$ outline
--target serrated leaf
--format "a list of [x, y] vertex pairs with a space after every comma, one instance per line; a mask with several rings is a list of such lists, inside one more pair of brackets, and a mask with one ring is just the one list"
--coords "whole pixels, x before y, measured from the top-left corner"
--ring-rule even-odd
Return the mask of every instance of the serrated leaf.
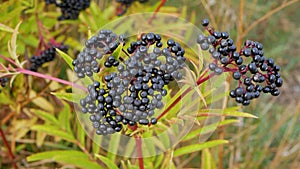
[[58, 53], [64, 60], [69, 66], [73, 71], [74, 68], [73, 63], [72, 65], [73, 60], [69, 55], [57, 48], [56, 49], [56, 50]]
[[32, 112], [40, 118], [47, 122], [58, 126], [59, 125], [59, 121], [56, 119], [54, 115], [44, 111], [35, 109], [31, 109]]
[[14, 29], [9, 27], [10, 26], [3, 25], [5, 24], [0, 23], [0, 30], [12, 33], [14, 32]]
[[62, 93], [62, 92], [60, 93], [52, 92], [50, 93], [58, 98], [68, 101], [76, 103], [78, 103], [81, 101], [79, 100], [85, 97], [82, 95], [77, 94], [73, 93]]
[[226, 144], [230, 142], [226, 140], [212, 140], [214, 141], [209, 141], [204, 143], [198, 144], [194, 144], [179, 148], [174, 151], [174, 157], [177, 157], [183, 155], [188, 154], [202, 150], [206, 148], [209, 148], [217, 146], [222, 144]]
[[114, 163], [113, 161], [108, 158], [101, 155], [95, 154], [95, 156], [101, 160], [108, 168], [113, 169], [119, 169]]
[[71, 150], [59, 150], [57, 151], [50, 151], [34, 154], [26, 158], [28, 162], [43, 160], [52, 160], [60, 163], [73, 165], [81, 168], [94, 169], [102, 169], [102, 167], [94, 161], [89, 160], [89, 157], [85, 154], [83, 152]]
[[40, 131], [47, 133], [47, 134], [52, 136], [61, 138], [71, 142], [75, 142], [76, 141], [73, 135], [71, 134], [73, 133], [68, 133], [59, 128], [55, 126], [49, 125], [35, 125], [31, 127], [31, 130]]
[[199, 114], [197, 115], [201, 116], [201, 113], [204, 113], [209, 116], [209, 115], [214, 116], [223, 116], [240, 117], [254, 118], [258, 118], [257, 116], [247, 113], [238, 111], [233, 108], [229, 108], [227, 109], [204, 109], [200, 110]]

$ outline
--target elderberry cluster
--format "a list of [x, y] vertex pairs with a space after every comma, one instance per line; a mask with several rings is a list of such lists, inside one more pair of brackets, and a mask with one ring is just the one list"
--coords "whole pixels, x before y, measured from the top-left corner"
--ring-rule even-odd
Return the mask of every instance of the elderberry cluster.
[[35, 71], [37, 71], [39, 67], [41, 67], [44, 63], [49, 62], [54, 60], [56, 55], [56, 49], [54, 48], [57, 48], [65, 52], [67, 52], [68, 48], [68, 46], [62, 44], [58, 46], [53, 46], [41, 52], [42, 53], [38, 56], [33, 56], [30, 58], [30, 62], [31, 66], [29, 69], [29, 70], [37, 72]]
[[118, 8], [117, 14], [120, 16], [124, 14], [134, 1], [139, 1], [140, 3], [144, 3], [148, 1], [149, 0], [117, 0], [118, 4], [119, 2], [121, 6]]
[[[117, 36], [116, 34], [109, 30], [101, 30], [97, 35], [92, 37], [86, 42], [85, 47], [82, 52], [79, 53], [77, 57], [72, 63], [74, 67], [75, 72], [79, 78], [83, 78], [86, 76], [90, 77], [94, 74], [92, 73], [97, 73], [100, 71], [100, 67], [98, 61], [98, 60], [102, 59], [103, 56], [107, 54], [112, 54], [115, 49], [122, 43], [124, 42], [124, 35]], [[112, 56], [110, 56], [105, 62], [105, 66], [110, 67], [119, 65], [119, 61], [118, 61]]]
[[48, 4], [54, 4], [61, 9], [61, 11], [62, 15], [58, 17], [58, 20], [74, 20], [78, 19], [80, 12], [86, 9], [90, 6], [90, 0], [63, 0], [59, 1], [55, 0], [45, 0], [45, 3]]
[[271, 58], [268, 58], [264, 55], [263, 46], [261, 43], [249, 40], [247, 40], [241, 50], [237, 52], [237, 48], [227, 32], [222, 32], [214, 31], [209, 25], [209, 21], [206, 19], [202, 20], [202, 24], [206, 29], [210, 35], [207, 36], [203, 35], [198, 35], [197, 42], [200, 46], [202, 50], [208, 50], [214, 62], [208, 64], [209, 69], [218, 75], [224, 72], [232, 72], [232, 78], [238, 81], [238, 85], [235, 89], [230, 91], [230, 96], [235, 99], [237, 103], [240, 103], [244, 105], [249, 105], [251, 100], [259, 97], [262, 92], [266, 93], [270, 93], [274, 96], [278, 96], [281, 92], [277, 89], [282, 86], [283, 82], [282, 78], [280, 76], [280, 67], [273, 62], [275, 61]]
[[[110, 53], [104, 64], [105, 68], [110, 68], [116, 66], [115, 70], [103, 77], [103, 83], [102, 87], [100, 82], [96, 81], [91, 85], [88, 86], [88, 95], [80, 101], [81, 111], [85, 114], [89, 112], [91, 121], [98, 135], [103, 135], [110, 134], [121, 131], [123, 125], [127, 125], [133, 126], [137, 124], [143, 125], [156, 124], [155, 111], [164, 107], [163, 96], [167, 96], [167, 91], [165, 88], [168, 84], [176, 79], [180, 80], [183, 76], [181, 71], [184, 66], [185, 59], [184, 55], [185, 51], [178, 43], [171, 39], [168, 40], [165, 47], [163, 48], [162, 38], [159, 34], [149, 33], [141, 36], [140, 40], [131, 42], [127, 49], [128, 55], [124, 61], [116, 64], [117, 60], [112, 54], [114, 48], [107, 48], [106, 53]], [[114, 41], [109, 41], [109, 43], [120, 44], [116, 37], [111, 31], [101, 30], [100, 34], [106, 33], [106, 35], [114, 35]], [[92, 37], [86, 45], [86, 48], [93, 46], [98, 46], [98, 41], [91, 41]], [[91, 57], [89, 52], [84, 55], [79, 54], [73, 63], [77, 66], [79, 57]], [[103, 48], [99, 48], [99, 53], [103, 52]], [[103, 45], [106, 47], [112, 45]], [[95, 57], [95, 53], [91, 56]]]
[[[0, 83], [1, 87], [5, 87], [8, 80], [6, 77], [2, 77], [1, 79], [0, 77]], [[0, 90], [0, 94], [2, 92], [1, 88]]]

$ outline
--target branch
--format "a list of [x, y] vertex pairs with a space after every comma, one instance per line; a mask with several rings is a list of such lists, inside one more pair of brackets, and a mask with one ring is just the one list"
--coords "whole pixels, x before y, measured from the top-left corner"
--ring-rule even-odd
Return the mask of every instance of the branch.
[[135, 135], [135, 139], [137, 151], [137, 153], [139, 164], [139, 169], [144, 169], [144, 164], [142, 150], [142, 141], [140, 137], [140, 136]]
[[12, 161], [12, 166], [13, 164], [14, 169], [17, 169], [17, 166], [14, 160], [15, 157], [14, 156], [8, 143], [5, 135], [1, 127], [0, 129], [0, 134], [5, 145], [7, 149], [9, 155]]
[[21, 73], [34, 76], [42, 78], [47, 79], [58, 82], [59, 83], [60, 83], [72, 86], [76, 88], [80, 89], [84, 91], [88, 91], [87, 90], [85, 87], [71, 82], [61, 79], [47, 75], [35, 72], [21, 68], [17, 68], [17, 71]]

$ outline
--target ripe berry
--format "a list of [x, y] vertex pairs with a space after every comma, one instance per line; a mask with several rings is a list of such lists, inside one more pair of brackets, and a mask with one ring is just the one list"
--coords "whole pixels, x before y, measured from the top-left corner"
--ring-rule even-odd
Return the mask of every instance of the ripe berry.
[[202, 26], [206, 27], [207, 26], [209, 25], [209, 20], [207, 19], [203, 19], [201, 22]]

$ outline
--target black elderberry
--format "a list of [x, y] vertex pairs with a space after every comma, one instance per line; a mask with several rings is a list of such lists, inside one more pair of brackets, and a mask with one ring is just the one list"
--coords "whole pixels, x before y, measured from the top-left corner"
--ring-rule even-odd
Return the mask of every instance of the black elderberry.
[[[29, 70], [34, 71], [36, 72], [40, 66], [41, 67], [44, 63], [46, 63], [54, 60], [56, 56], [56, 49], [54, 48], [57, 48], [65, 52], [67, 52], [68, 48], [69, 47], [62, 44], [58, 46], [56, 46], [54, 45], [45, 50], [43, 50], [39, 56], [33, 56], [30, 58], [30, 62], [31, 66], [29, 69]], [[79, 61], [75, 60], [71, 63], [74, 64], [79, 63], [77, 62]]]
[[207, 26], [209, 25], [209, 20], [207, 19], [203, 19], [201, 22], [202, 26], [206, 27]]
[[[1, 77], [0, 79], [0, 83], [1, 87], [5, 87], [7, 82], [8, 82], [8, 79], [5, 77]], [[1, 88], [0, 90], [0, 94], [2, 92]]]
[[82, 0], [78, 1], [70, 0], [59, 1], [53, 0], [45, 0], [46, 4], [55, 4], [59, 9], [60, 7], [61, 13], [62, 15], [58, 17], [58, 20], [74, 20], [78, 19], [80, 12], [84, 10], [90, 6], [90, 0]]

